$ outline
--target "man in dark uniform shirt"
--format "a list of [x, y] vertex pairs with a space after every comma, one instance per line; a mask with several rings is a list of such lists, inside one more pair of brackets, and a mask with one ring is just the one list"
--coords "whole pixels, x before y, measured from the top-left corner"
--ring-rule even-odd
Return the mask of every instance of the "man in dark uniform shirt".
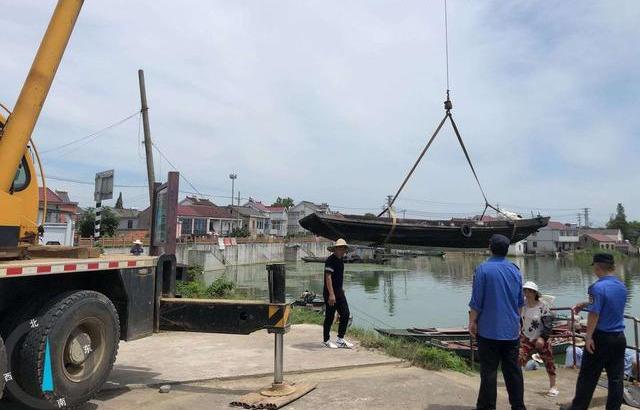
[[[324, 284], [323, 295], [325, 303], [325, 317], [323, 329], [323, 344], [329, 348], [352, 348], [353, 344], [344, 339], [350, 314], [346, 297], [343, 288], [344, 263], [343, 258], [349, 249], [348, 245], [344, 239], [338, 239], [334, 245], [327, 249], [333, 253], [326, 260], [324, 270]], [[330, 340], [330, 331], [335, 318], [336, 310], [340, 317], [340, 319], [337, 338], [335, 342]]]
[[594, 254], [592, 265], [598, 280], [588, 288], [589, 302], [579, 303], [573, 307], [574, 312], [578, 313], [583, 309], [589, 312], [585, 340], [585, 348], [580, 371], [576, 386], [576, 392], [572, 404], [564, 409], [581, 410], [588, 408], [594, 391], [603, 369], [606, 369], [608, 381], [608, 394], [606, 410], [617, 410], [622, 406], [624, 388], [623, 381], [624, 375], [626, 339], [624, 333], [624, 312], [627, 296], [627, 288], [615, 275], [614, 259], [612, 255], [604, 253]]

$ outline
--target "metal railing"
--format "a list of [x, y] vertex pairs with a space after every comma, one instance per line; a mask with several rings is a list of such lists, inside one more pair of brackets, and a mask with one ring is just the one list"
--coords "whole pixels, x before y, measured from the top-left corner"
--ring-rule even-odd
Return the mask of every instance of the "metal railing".
[[[570, 311], [569, 328], [569, 332], [567, 333], [552, 335], [553, 338], [566, 337], [570, 336], [572, 340], [573, 368], [577, 368], [576, 338], [584, 339], [585, 338], [584, 334], [577, 333], [575, 330], [576, 326], [575, 325], [576, 316], [571, 307], [560, 307], [556, 308], [551, 308], [552, 311]], [[632, 345], [627, 344], [626, 348], [630, 349], [635, 351], [635, 376], [636, 382], [640, 381], [640, 333], [639, 329], [640, 323], [640, 318], [629, 315], [624, 315], [624, 320], [631, 320], [633, 324], [634, 344]]]
[[639, 332], [639, 327], [640, 319], [636, 317], [629, 315], [625, 315], [624, 318], [633, 322], [634, 336], [634, 346], [627, 345], [627, 348], [631, 349], [635, 351], [636, 364], [635, 369], [636, 367], [636, 374], [635, 376], [636, 382], [640, 382], [640, 355]]

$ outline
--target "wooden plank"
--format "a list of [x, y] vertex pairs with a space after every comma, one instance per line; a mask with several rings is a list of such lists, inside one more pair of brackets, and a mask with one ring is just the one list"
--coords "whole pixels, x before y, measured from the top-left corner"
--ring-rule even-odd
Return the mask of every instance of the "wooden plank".
[[238, 400], [231, 402], [231, 405], [246, 408], [255, 408], [278, 409], [284, 407], [315, 389], [317, 385], [305, 383], [300, 383], [298, 384], [294, 384], [296, 391], [290, 395], [275, 397], [268, 397], [256, 392], [249, 393], [239, 398]]

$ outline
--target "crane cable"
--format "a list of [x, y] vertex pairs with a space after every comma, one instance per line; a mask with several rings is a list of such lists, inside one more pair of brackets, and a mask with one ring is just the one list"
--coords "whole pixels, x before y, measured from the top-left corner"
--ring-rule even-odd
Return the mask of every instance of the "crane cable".
[[426, 145], [423, 149], [418, 158], [406, 176], [396, 193], [383, 211], [378, 214], [378, 218], [387, 212], [389, 212], [395, 202], [433, 142], [445, 123], [447, 119], [449, 119], [460, 146], [469, 165], [485, 202], [485, 206], [481, 218], [485, 215], [486, 211], [490, 208], [510, 219], [512, 219], [507, 216], [497, 207], [490, 204], [471, 160], [470, 156], [451, 113], [453, 106], [450, 97], [449, 55], [448, 48], [448, 28], [447, 5], [447, 0], [444, 0], [445, 43], [446, 79], [446, 101], [444, 102], [445, 114]]

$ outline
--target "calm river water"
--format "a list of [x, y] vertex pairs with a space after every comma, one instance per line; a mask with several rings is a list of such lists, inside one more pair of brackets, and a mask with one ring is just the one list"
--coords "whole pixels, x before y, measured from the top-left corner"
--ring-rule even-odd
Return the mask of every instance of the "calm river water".
[[[474, 267], [486, 258], [452, 253], [443, 258], [437, 257], [426, 257], [393, 259], [386, 266], [351, 264], [346, 265], [344, 288], [348, 298], [355, 324], [362, 327], [400, 327], [456, 326], [466, 324], [467, 312]], [[579, 265], [570, 258], [528, 257], [526, 258], [510, 258], [521, 267], [526, 280], [533, 280], [538, 284], [542, 292], [556, 297], [555, 306], [567, 306], [586, 299], [587, 288], [595, 279], [588, 264]], [[322, 294], [322, 264], [300, 262], [296, 264], [287, 264], [287, 295], [292, 299], [296, 298], [306, 289]], [[264, 264], [228, 268], [224, 274], [237, 283], [238, 290], [255, 299], [268, 299], [267, 276]], [[640, 258], [630, 258], [618, 265], [617, 272], [629, 290], [627, 313], [640, 317]], [[221, 275], [223, 271], [214, 271], [206, 274], [209, 281]]]

